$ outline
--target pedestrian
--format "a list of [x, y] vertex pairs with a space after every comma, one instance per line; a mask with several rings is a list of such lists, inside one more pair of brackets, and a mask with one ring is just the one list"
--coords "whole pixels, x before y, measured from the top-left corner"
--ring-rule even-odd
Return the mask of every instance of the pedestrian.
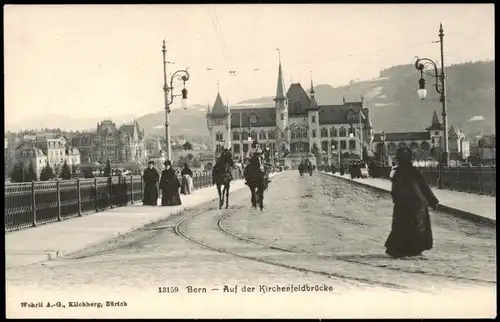
[[172, 167], [171, 161], [169, 160], [164, 162], [165, 168], [162, 173], [159, 186], [162, 191], [162, 197], [161, 206], [172, 206], [181, 205], [180, 195], [179, 192], [180, 184], [179, 180], [175, 171]]
[[184, 167], [181, 172], [182, 180], [181, 189], [181, 193], [185, 194], [191, 194], [193, 184], [193, 180], [192, 178], [193, 174], [187, 163], [184, 163]]
[[157, 206], [158, 200], [158, 188], [159, 176], [158, 171], [154, 168], [155, 162], [153, 161], [149, 161], [148, 166], [143, 175], [144, 185], [144, 192], [143, 205], [153, 206]]
[[412, 163], [413, 153], [408, 147], [401, 147], [396, 152], [396, 157], [398, 161], [398, 165], [395, 171], [392, 181], [392, 190], [391, 192], [394, 205], [393, 211], [392, 228], [385, 244], [387, 254], [396, 258], [411, 256], [419, 256], [423, 251], [432, 249], [433, 243], [433, 239], [428, 207], [436, 208], [439, 202], [428, 185], [425, 181], [421, 173]]

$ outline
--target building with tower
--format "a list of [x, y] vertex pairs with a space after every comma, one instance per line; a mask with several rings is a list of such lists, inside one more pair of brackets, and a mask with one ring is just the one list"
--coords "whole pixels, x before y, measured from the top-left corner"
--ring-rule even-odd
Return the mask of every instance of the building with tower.
[[319, 165], [359, 160], [365, 155], [371, 153], [371, 143], [374, 135], [368, 111], [363, 105], [363, 100], [351, 102], [344, 101], [339, 105], [319, 105], [315, 98], [314, 86], [312, 80], [309, 95], [304, 89], [300, 83], [292, 83], [285, 94], [285, 90], [282, 65], [280, 60], [278, 68], [278, 76], [274, 106], [258, 108], [240, 108], [232, 110], [222, 100], [219, 92], [212, 107], [207, 110], [207, 126], [209, 130], [212, 143], [212, 153], [217, 157], [221, 152], [223, 148], [231, 148], [237, 160], [243, 160], [251, 147], [251, 141], [256, 140], [271, 150], [271, 160], [276, 164], [288, 166], [297, 166], [303, 158], [309, 158], [312, 163]]
[[[431, 125], [424, 130], [426, 131], [415, 132], [385, 133], [384, 141], [382, 133], [375, 134], [373, 143], [376, 156], [381, 159], [385, 159], [386, 164], [390, 164], [395, 156], [397, 148], [407, 146], [413, 151], [416, 161], [431, 161], [440, 160], [444, 151], [444, 128], [443, 123], [439, 121], [438, 114], [434, 111], [432, 118]], [[469, 141], [463, 132], [451, 125], [448, 131], [449, 143], [450, 165], [458, 164], [465, 160], [469, 157], [470, 153]]]

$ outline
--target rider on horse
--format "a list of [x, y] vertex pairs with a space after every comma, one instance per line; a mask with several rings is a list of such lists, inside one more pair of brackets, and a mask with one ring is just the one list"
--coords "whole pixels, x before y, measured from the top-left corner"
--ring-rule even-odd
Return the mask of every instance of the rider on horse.
[[[265, 168], [264, 167], [264, 152], [261, 148], [259, 143], [257, 140], [254, 140], [251, 146], [251, 150], [249, 150], [247, 155], [250, 159], [253, 157], [259, 157], [261, 166], [260, 171], [266, 174], [267, 183], [270, 183], [271, 181], [268, 176], [268, 174]], [[248, 164], [245, 168], [245, 172], [249, 170], [249, 166]], [[247, 182], [244, 183], [247, 184]]]

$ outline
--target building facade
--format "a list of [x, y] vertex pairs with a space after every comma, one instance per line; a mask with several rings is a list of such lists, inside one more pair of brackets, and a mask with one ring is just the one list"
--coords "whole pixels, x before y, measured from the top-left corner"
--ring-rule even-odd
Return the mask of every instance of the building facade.
[[116, 124], [110, 120], [105, 120], [97, 124], [96, 131], [88, 133], [83, 133], [72, 138], [72, 145], [78, 148], [82, 156], [82, 163], [93, 163], [98, 162], [105, 163], [108, 159], [113, 163], [143, 163], [146, 158], [146, 151], [144, 141], [144, 131], [140, 129], [138, 123], [134, 120], [133, 124], [129, 125], [123, 125], [118, 129]]
[[21, 162], [26, 170], [31, 164], [37, 176], [37, 179], [40, 178], [40, 175], [43, 168], [48, 164], [48, 160], [46, 156], [41, 149], [37, 148], [32, 141], [26, 141], [19, 145], [15, 151], [15, 155], [17, 162]]
[[[385, 141], [382, 141], [383, 138], [382, 133], [375, 134], [373, 142], [375, 154], [378, 159], [384, 160], [385, 164], [391, 164], [395, 156], [397, 148], [406, 146], [412, 150], [416, 161], [432, 161], [440, 159], [444, 150], [444, 124], [440, 122], [435, 110], [432, 117], [431, 125], [421, 132], [413, 132], [385, 133]], [[452, 126], [448, 130], [449, 138], [448, 140], [449, 144], [450, 164], [460, 163], [468, 158], [470, 154], [470, 148], [468, 139], [463, 132]]]
[[251, 141], [256, 139], [271, 150], [271, 158], [274, 163], [282, 165], [295, 166], [306, 156], [315, 164], [327, 164], [343, 162], [349, 159], [361, 159], [364, 154], [371, 152], [370, 146], [374, 135], [368, 109], [363, 107], [363, 100], [352, 102], [343, 101], [342, 105], [318, 105], [316, 99], [312, 80], [309, 94], [305, 91], [300, 83], [291, 84], [286, 94], [283, 79], [283, 69], [280, 61], [278, 69], [278, 79], [274, 106], [246, 109], [240, 108], [233, 110], [223, 103], [220, 93], [217, 94], [213, 107], [209, 107], [207, 113], [207, 126], [209, 130], [212, 144], [212, 152], [216, 158], [224, 148], [231, 148], [237, 160], [243, 160], [248, 153], [251, 145]]

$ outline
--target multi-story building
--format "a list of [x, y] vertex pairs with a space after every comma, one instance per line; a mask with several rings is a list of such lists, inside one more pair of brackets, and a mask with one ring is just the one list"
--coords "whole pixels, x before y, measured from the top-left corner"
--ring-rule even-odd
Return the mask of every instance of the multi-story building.
[[350, 159], [361, 159], [364, 154], [371, 152], [370, 145], [373, 139], [373, 132], [368, 109], [363, 107], [363, 100], [351, 102], [344, 101], [342, 105], [319, 105], [315, 98], [314, 86], [311, 79], [311, 88], [309, 96], [299, 82], [291, 84], [286, 94], [283, 79], [283, 69], [280, 61], [278, 69], [278, 79], [274, 106], [258, 108], [240, 108], [233, 110], [224, 104], [219, 92], [212, 108], [208, 107], [207, 116], [207, 123], [212, 143], [212, 152], [217, 157], [224, 147], [232, 149], [236, 159], [243, 159], [250, 147], [250, 140], [256, 139], [271, 149], [271, 158], [278, 164], [292, 166], [298, 164], [302, 158], [307, 157], [314, 163], [318, 164], [323, 163], [344, 162]]
[[[444, 124], [440, 122], [436, 112], [434, 110], [431, 125], [424, 130], [426, 131], [416, 132], [385, 133], [385, 141], [382, 143], [382, 133], [378, 133], [374, 135], [374, 151], [378, 158], [385, 159], [386, 164], [390, 164], [395, 156], [397, 148], [407, 146], [413, 151], [416, 161], [423, 160], [433, 160], [440, 159], [444, 150]], [[449, 137], [449, 143], [450, 163], [456, 163], [466, 159], [470, 153], [469, 142], [463, 132], [452, 126], [448, 129]]]
[[126, 163], [130, 162], [141, 163], [145, 161], [146, 157], [146, 151], [144, 143], [144, 131], [139, 129], [138, 123], [134, 120], [133, 124], [129, 125], [123, 125], [119, 128], [116, 127], [115, 123], [110, 120], [105, 120], [97, 124], [96, 131], [92, 133], [83, 133], [74, 137], [72, 141], [73, 146], [77, 147], [82, 155], [83, 162], [88, 163], [93, 163], [98, 161], [103, 163], [109, 160], [113, 163]]
[[48, 164], [57, 172], [62, 166], [66, 160], [66, 156], [67, 142], [66, 138], [52, 133], [45, 133], [36, 135], [34, 142], [36, 147], [42, 151], [47, 158]]
[[479, 139], [478, 142], [478, 151], [479, 157], [482, 162], [490, 162], [495, 163], [496, 161], [496, 139], [495, 135], [488, 135], [490, 136], [485, 136]]
[[27, 140], [17, 147], [15, 154], [17, 162], [22, 162], [24, 168], [27, 169], [31, 164], [37, 175], [37, 178], [39, 178], [42, 170], [47, 164], [48, 161], [47, 158], [41, 149], [37, 148], [31, 140]]

